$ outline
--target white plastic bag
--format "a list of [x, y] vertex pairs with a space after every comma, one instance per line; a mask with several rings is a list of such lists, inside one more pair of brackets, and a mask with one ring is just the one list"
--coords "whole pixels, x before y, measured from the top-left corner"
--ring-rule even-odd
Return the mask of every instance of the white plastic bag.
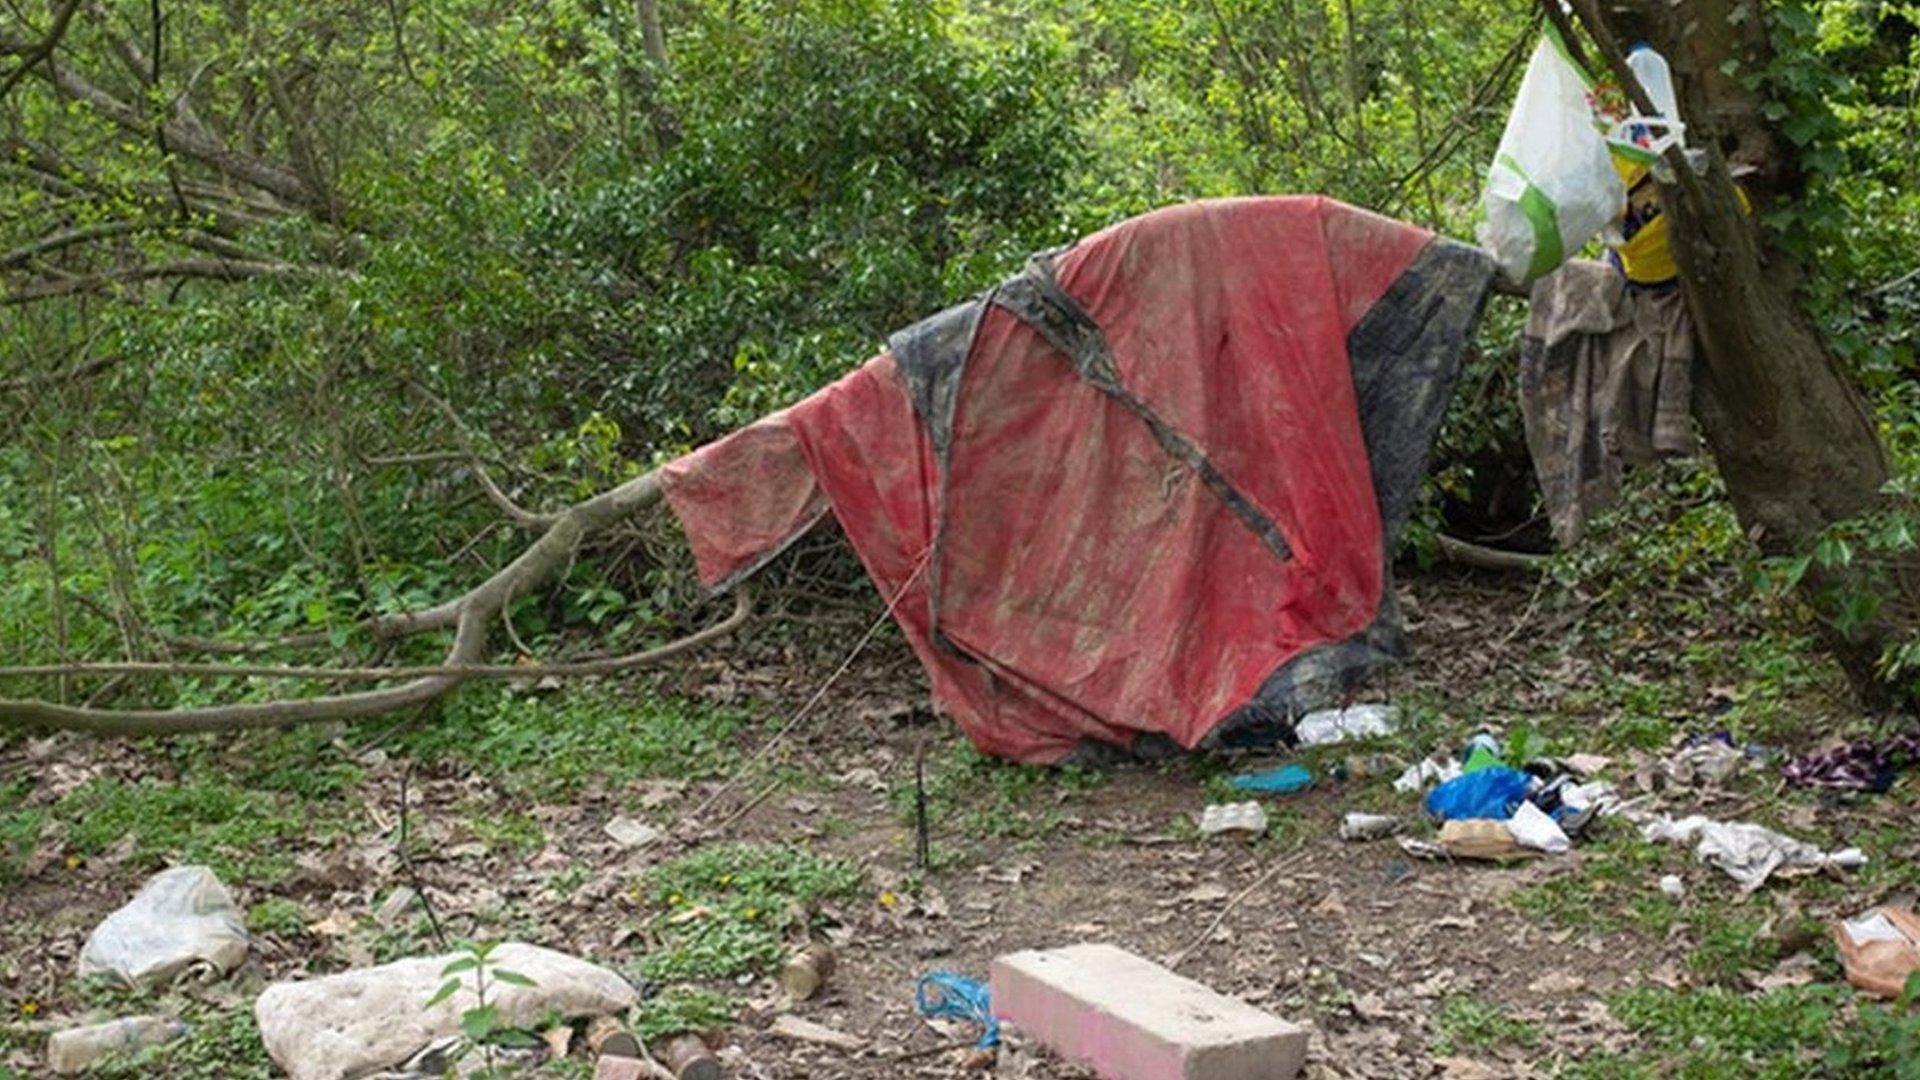
[[243, 962], [250, 943], [239, 912], [226, 889], [209, 869], [199, 866], [178, 866], [152, 876], [132, 901], [108, 915], [88, 937], [78, 960], [80, 976], [108, 975], [130, 986], [163, 986], [189, 969], [203, 966], [215, 974], [224, 974]]
[[1589, 100], [1590, 82], [1549, 31], [1534, 51], [1500, 142], [1483, 197], [1485, 216], [1478, 237], [1511, 282], [1524, 285], [1550, 272], [1624, 212], [1626, 193]]

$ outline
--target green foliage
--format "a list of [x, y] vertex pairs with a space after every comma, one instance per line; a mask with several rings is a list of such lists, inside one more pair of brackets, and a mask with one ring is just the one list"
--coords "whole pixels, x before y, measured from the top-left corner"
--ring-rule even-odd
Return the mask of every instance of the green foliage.
[[548, 800], [569, 798], [594, 779], [615, 785], [643, 776], [701, 779], [720, 775], [737, 757], [737, 739], [749, 724], [740, 712], [640, 688], [582, 687], [559, 694], [525, 694], [503, 689], [475, 689], [455, 699], [439, 722], [402, 736], [397, 744], [424, 760], [460, 760], [495, 778], [506, 790]]
[[644, 898], [656, 910], [647, 925], [659, 944], [641, 964], [646, 977], [664, 982], [725, 978], [767, 970], [783, 958], [783, 943], [791, 931], [810, 925], [817, 917], [819, 904], [852, 896], [862, 880], [862, 871], [854, 864], [789, 847], [731, 844], [703, 848], [669, 861], [649, 872], [644, 883]]
[[636, 1033], [645, 1041], [650, 1042], [660, 1037], [683, 1032], [702, 1032], [724, 1027], [734, 1019], [736, 1004], [725, 995], [701, 988], [680, 985], [671, 987], [640, 1005]]
[[1733, 1075], [1786, 1079], [1814, 1075], [1842, 1078], [1915, 1075], [1912, 1050], [1920, 1033], [1920, 1020], [1902, 1006], [1859, 1005], [1849, 1016], [1850, 991], [1831, 985], [1809, 985], [1746, 995], [1722, 989], [1677, 991], [1655, 986], [1630, 990], [1609, 999], [1610, 1012], [1650, 1044], [1651, 1051], [1629, 1058], [1608, 1056], [1578, 1063], [1560, 1073], [1564, 1077], [1658, 1076], [1700, 1080]]
[[1431, 1042], [1434, 1053], [1442, 1055], [1482, 1052], [1504, 1046], [1535, 1047], [1541, 1042], [1542, 1034], [1537, 1025], [1511, 1017], [1498, 1004], [1456, 994], [1445, 999], [1436, 1018], [1436, 1033]]

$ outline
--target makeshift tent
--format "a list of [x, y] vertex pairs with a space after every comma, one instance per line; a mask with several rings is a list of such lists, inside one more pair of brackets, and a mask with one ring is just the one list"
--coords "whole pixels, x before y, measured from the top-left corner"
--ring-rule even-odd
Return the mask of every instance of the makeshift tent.
[[893, 336], [887, 351], [809, 398], [666, 466], [662, 481], [707, 585], [722, 589], [760, 567], [830, 511], [839, 522], [930, 676], [935, 700], [984, 751], [1027, 762], [1078, 760], [1116, 747], [1137, 752], [1288, 741], [1294, 718], [1339, 696], [1406, 651], [1389, 573], [1393, 539], [1406, 519], [1494, 268], [1487, 255], [1428, 232], [1320, 197], [1271, 197], [1199, 202], [1146, 214], [1041, 257], [997, 289]]

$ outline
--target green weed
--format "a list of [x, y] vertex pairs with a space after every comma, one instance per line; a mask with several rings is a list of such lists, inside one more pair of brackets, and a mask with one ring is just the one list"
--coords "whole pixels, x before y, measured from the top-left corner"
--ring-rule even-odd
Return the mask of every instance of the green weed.
[[1447, 1055], [1463, 1052], [1479, 1052], [1510, 1045], [1533, 1047], [1540, 1043], [1542, 1034], [1537, 1025], [1511, 1017], [1499, 1004], [1459, 995], [1445, 999], [1436, 1020], [1436, 1033], [1430, 1045], [1436, 1054]]
[[700, 849], [661, 865], [645, 877], [645, 898], [657, 910], [648, 927], [659, 943], [641, 966], [645, 976], [662, 982], [722, 978], [764, 971], [781, 959], [788, 933], [811, 922], [818, 904], [852, 895], [862, 879], [860, 868], [846, 861], [820, 857], [797, 848], [740, 844], [728, 844]]

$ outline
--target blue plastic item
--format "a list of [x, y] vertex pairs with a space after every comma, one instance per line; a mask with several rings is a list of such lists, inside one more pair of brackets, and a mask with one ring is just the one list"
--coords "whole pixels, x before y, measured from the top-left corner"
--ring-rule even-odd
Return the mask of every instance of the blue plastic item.
[[1502, 765], [1493, 765], [1448, 781], [1434, 788], [1427, 796], [1425, 805], [1428, 813], [1439, 820], [1474, 819], [1506, 820], [1526, 797], [1532, 778], [1525, 772]]
[[1000, 1040], [998, 1022], [993, 1016], [988, 987], [977, 980], [949, 971], [935, 971], [922, 977], [915, 986], [916, 1006], [921, 1014], [930, 1017], [970, 1020], [983, 1025], [984, 1029], [975, 1046], [982, 1049], [997, 1046]]
[[1228, 780], [1230, 786], [1238, 790], [1264, 794], [1282, 795], [1289, 794], [1305, 789], [1313, 783], [1313, 774], [1305, 767], [1296, 762], [1261, 772], [1236, 775]]

